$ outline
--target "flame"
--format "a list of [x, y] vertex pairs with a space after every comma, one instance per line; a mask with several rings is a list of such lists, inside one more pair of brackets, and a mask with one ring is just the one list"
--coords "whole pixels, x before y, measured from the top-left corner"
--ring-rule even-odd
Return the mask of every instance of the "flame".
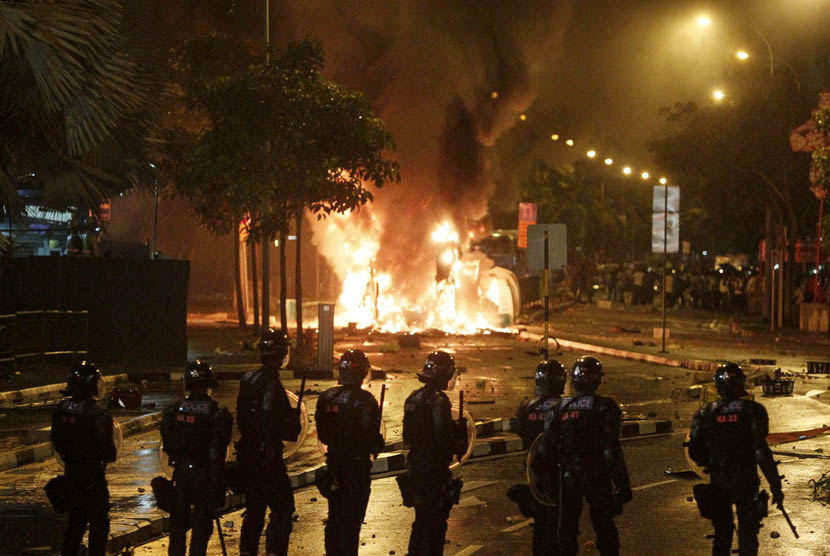
[[484, 329], [499, 329], [505, 316], [498, 313], [505, 286], [486, 272], [493, 264], [482, 253], [470, 251], [470, 246], [460, 244], [461, 235], [449, 220], [437, 223], [426, 246], [434, 250], [435, 278], [417, 288], [399, 286], [403, 281], [396, 278], [391, 269], [378, 268], [378, 254], [381, 247], [382, 223], [375, 213], [365, 209], [358, 215], [334, 215], [313, 224], [313, 240], [335, 272], [342, 285], [335, 309], [335, 324], [340, 327], [352, 323], [358, 327], [393, 333], [410, 332], [433, 329], [456, 334], [472, 334]]

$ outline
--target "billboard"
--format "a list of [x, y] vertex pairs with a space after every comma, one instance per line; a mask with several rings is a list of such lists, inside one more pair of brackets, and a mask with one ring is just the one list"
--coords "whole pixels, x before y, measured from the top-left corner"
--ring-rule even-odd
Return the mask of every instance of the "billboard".
[[528, 247], [528, 240], [527, 231], [529, 226], [536, 224], [538, 211], [537, 203], [521, 202], [518, 209], [518, 230], [517, 247], [524, 248]]

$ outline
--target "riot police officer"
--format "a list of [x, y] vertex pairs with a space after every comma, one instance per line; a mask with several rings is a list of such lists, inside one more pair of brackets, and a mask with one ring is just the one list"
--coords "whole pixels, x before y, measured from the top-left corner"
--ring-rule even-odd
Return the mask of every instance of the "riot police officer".
[[565, 556], [578, 554], [578, 530], [583, 500], [589, 504], [590, 516], [597, 540], [597, 548], [603, 556], [618, 555], [620, 551], [619, 536], [613, 517], [622, 513], [622, 505], [632, 499], [630, 481], [620, 444], [621, 412], [614, 400], [596, 394], [603, 375], [601, 362], [592, 356], [582, 356], [574, 364], [570, 373], [573, 396], [561, 399], [547, 415], [543, 440], [543, 460], [558, 466], [560, 496], [562, 500], [560, 511], [561, 528], [558, 541], [560, 553]]
[[768, 432], [768, 416], [764, 407], [756, 402], [744, 399], [746, 378], [741, 368], [735, 363], [720, 364], [714, 373], [713, 380], [720, 399], [701, 408], [694, 416], [690, 429], [689, 454], [696, 463], [706, 469], [710, 475], [710, 484], [695, 486], [695, 496], [702, 514], [712, 521], [715, 531], [712, 554], [717, 556], [730, 554], [733, 535], [733, 519], [732, 504], [736, 506], [738, 522], [739, 552], [742, 556], [756, 555], [758, 551], [757, 536], [762, 518], [766, 516], [766, 493], [759, 493], [760, 482], [757, 471], [759, 466], [770, 486], [773, 503], [780, 506], [784, 497], [776, 464], [766, 440]]
[[106, 465], [116, 460], [116, 449], [113, 439], [113, 419], [107, 412], [98, 406], [94, 398], [99, 395], [98, 387], [101, 376], [99, 369], [92, 363], [85, 361], [71, 368], [67, 380], [67, 388], [62, 392], [70, 398], [62, 400], [53, 416], [50, 438], [54, 447], [65, 464], [65, 473], [68, 487], [69, 509], [68, 522], [64, 537], [62, 555], [73, 556], [78, 554], [85, 529], [89, 525], [89, 542], [88, 553], [92, 556], [104, 556], [109, 533], [109, 495], [105, 474]]
[[279, 370], [288, 352], [288, 336], [281, 330], [270, 329], [262, 334], [259, 345], [262, 368], [246, 373], [241, 380], [237, 403], [237, 420], [241, 436], [238, 445], [238, 457], [245, 483], [246, 512], [243, 519], [240, 541], [240, 555], [245, 556], [257, 555], [260, 536], [265, 522], [265, 510], [270, 509], [269, 522], [266, 532], [266, 554], [283, 556], [287, 554], [295, 507], [293, 493], [283, 459], [283, 441], [296, 441], [300, 431], [299, 408], [292, 410], [279, 376]]
[[329, 476], [328, 484], [321, 487], [321, 492], [328, 498], [329, 514], [325, 529], [325, 543], [326, 553], [331, 556], [357, 556], [359, 547], [359, 533], [369, 499], [371, 478], [371, 455], [377, 455], [383, 448], [384, 440], [380, 433], [380, 413], [378, 403], [371, 393], [360, 387], [370, 368], [370, 364], [362, 350], [349, 349], [343, 354], [338, 365], [340, 385], [325, 391], [318, 400], [315, 415], [319, 440], [328, 446], [326, 459]]
[[[529, 449], [538, 435], [544, 432], [545, 417], [560, 399], [564, 391], [568, 372], [558, 360], [545, 360], [537, 366], [535, 374], [535, 398], [522, 400], [517, 412], [519, 427], [518, 433], [522, 439], [525, 449]], [[557, 554], [556, 540], [557, 514], [556, 509], [540, 503], [534, 499], [525, 485], [521, 485], [520, 508], [527, 517], [533, 517], [533, 556], [549, 556]]]
[[233, 418], [229, 411], [212, 399], [210, 390], [217, 386], [211, 367], [206, 363], [198, 360], [187, 364], [184, 375], [184, 385], [186, 397], [170, 405], [164, 413], [161, 425], [161, 434], [163, 447], [173, 468], [173, 495], [170, 516], [170, 539], [168, 549], [169, 556], [184, 556], [186, 552], [186, 536], [188, 528], [192, 530], [189, 556], [205, 556], [217, 509], [224, 503], [225, 490], [222, 482], [221, 471], [232, 432]]
[[461, 487], [461, 479], [453, 479], [449, 467], [454, 455], [460, 457], [467, 449], [466, 423], [462, 416], [457, 422], [452, 419], [451, 404], [445, 392], [454, 376], [455, 366], [453, 357], [447, 352], [436, 351], [428, 355], [418, 379], [425, 385], [411, 393], [405, 403], [403, 430], [404, 442], [410, 446], [408, 457], [411, 497], [415, 510], [415, 520], [412, 527], [408, 550], [409, 556], [435, 556], [443, 553], [450, 508], [458, 501]]

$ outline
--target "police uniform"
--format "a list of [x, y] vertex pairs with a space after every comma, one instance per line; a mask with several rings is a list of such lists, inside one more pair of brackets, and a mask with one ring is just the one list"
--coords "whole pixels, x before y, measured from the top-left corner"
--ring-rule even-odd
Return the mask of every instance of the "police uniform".
[[409, 556], [434, 556], [443, 553], [449, 513], [454, 502], [451, 490], [452, 475], [448, 468], [454, 456], [460, 457], [467, 449], [466, 428], [452, 419], [450, 400], [446, 394], [432, 385], [428, 384], [410, 394], [405, 403], [403, 438], [410, 447], [408, 458], [409, 468], [415, 499], [415, 520], [412, 526], [409, 548]]
[[162, 418], [161, 433], [164, 448], [174, 469], [173, 478], [174, 485], [173, 500], [170, 515], [170, 540], [168, 550], [169, 556], [184, 556], [186, 552], [186, 534], [188, 529], [192, 529], [190, 556], [205, 556], [217, 509], [223, 504], [225, 492], [221, 475], [221, 471], [232, 432], [233, 419], [229, 411], [221, 406], [206, 393], [191, 393], [187, 398], [178, 401], [167, 408]]
[[328, 448], [326, 457], [327, 467], [334, 481], [331, 491], [328, 495], [329, 512], [325, 530], [325, 541], [326, 553], [330, 556], [350, 556], [358, 554], [360, 529], [364, 518], [370, 493], [371, 454], [377, 455], [383, 449], [383, 438], [380, 434], [380, 413], [378, 403], [371, 393], [362, 389], [359, 384], [337, 386], [326, 391], [318, 399], [315, 416], [319, 438]]
[[739, 552], [742, 556], [755, 556], [758, 552], [757, 536], [762, 518], [758, 506], [760, 482], [756, 466], [761, 468], [772, 490], [774, 502], [783, 498], [777, 467], [766, 440], [768, 432], [768, 416], [764, 407], [757, 402], [741, 399], [723, 399], [706, 405], [695, 414], [691, 425], [689, 449], [693, 460], [709, 471], [711, 483], [709, 510], [715, 531], [712, 554], [717, 556], [730, 554], [733, 535], [733, 519], [732, 504], [736, 507], [738, 522]]
[[[544, 432], [544, 426], [546, 415], [556, 404], [560, 400], [559, 396], [544, 395], [531, 399], [526, 399], [522, 401], [517, 411], [519, 427], [518, 433], [521, 438], [525, 449], [529, 449], [535, 439]], [[523, 508], [523, 513], [526, 512], [533, 517], [533, 556], [550, 556], [556, 553], [556, 537], [557, 515], [556, 509], [542, 504], [534, 499], [528, 501], [528, 506]]]
[[243, 519], [240, 541], [240, 555], [249, 556], [257, 554], [260, 537], [265, 521], [265, 510], [270, 509], [269, 521], [266, 531], [266, 552], [283, 556], [287, 554], [295, 507], [293, 493], [283, 459], [283, 441], [296, 441], [300, 431], [298, 410], [291, 408], [284, 388], [279, 378], [279, 367], [274, 364], [265, 364], [261, 369], [246, 373], [241, 380], [237, 403], [237, 419], [241, 437], [238, 444], [238, 456], [245, 482], [246, 512]]
[[113, 418], [92, 399], [73, 399], [62, 400], [53, 416], [50, 438], [55, 449], [65, 463], [65, 473], [68, 485], [69, 505], [68, 522], [64, 537], [62, 555], [74, 556], [78, 553], [85, 528], [89, 525], [89, 543], [88, 552], [90, 556], [104, 556], [109, 533], [109, 495], [105, 474], [106, 464], [116, 460], [116, 448], [113, 441]]
[[562, 469], [561, 495], [563, 503], [561, 510], [562, 528], [560, 532], [559, 545], [561, 555], [571, 556], [578, 553], [579, 520], [584, 499], [589, 504], [590, 516], [597, 539], [597, 547], [603, 556], [618, 555], [620, 548], [618, 531], [614, 522], [614, 516], [621, 513], [622, 504], [631, 498], [630, 482], [619, 440], [621, 428], [621, 411], [612, 399], [594, 394], [587, 394], [561, 400], [548, 415], [546, 420], [545, 443], [551, 451], [557, 452]]

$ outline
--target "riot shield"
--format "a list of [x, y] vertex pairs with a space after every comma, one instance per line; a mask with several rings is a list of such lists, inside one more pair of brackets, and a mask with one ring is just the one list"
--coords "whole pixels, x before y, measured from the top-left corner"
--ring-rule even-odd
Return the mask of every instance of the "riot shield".
[[[305, 403], [300, 404], [300, 421], [301, 429], [296, 441], [294, 442], [284, 441], [283, 459], [287, 459], [297, 452], [304, 442], [308, 432], [309, 420], [307, 409]], [[286, 389], [286, 394], [292, 408], [296, 409], [299, 399], [297, 395]]]
[[[553, 499], [550, 481], [555, 479], [555, 477], [540, 477], [538, 473], [534, 470], [534, 463], [536, 456], [544, 435], [541, 432], [534, 440], [528, 450], [526, 462], [526, 468], [527, 482], [532, 495], [540, 503], [546, 506], [551, 507], [555, 506], [555, 500]], [[556, 470], [551, 470], [552, 474]]]
[[[464, 454], [459, 459], [456, 455], [448, 467], [451, 471], [460, 467], [471, 455], [475, 444], [476, 436], [475, 422], [472, 416], [468, 410], [464, 407], [463, 414], [466, 420], [467, 438], [467, 448]], [[453, 420], [458, 421], [459, 419], [459, 408], [457, 403], [453, 403], [452, 410], [452, 414]]]
[[[123, 430], [121, 425], [114, 417], [112, 420], [113, 424], [112, 431], [113, 442], [115, 447], [116, 453], [116, 458], [122, 447], [123, 439]], [[65, 463], [60, 456], [56, 454], [55, 458], [62, 469], [65, 467]]]
[[691, 470], [702, 479], [709, 481], [709, 476], [704, 473], [703, 469], [694, 462], [690, 455], [688, 444], [690, 439], [690, 432], [687, 432], [685, 437], [684, 444], [684, 454]]
[[170, 465], [168, 453], [163, 450], [163, 444], [160, 440], [158, 450], [158, 466], [159, 472], [166, 476], [169, 480], [173, 478], [173, 471], [174, 469], [172, 465]]

